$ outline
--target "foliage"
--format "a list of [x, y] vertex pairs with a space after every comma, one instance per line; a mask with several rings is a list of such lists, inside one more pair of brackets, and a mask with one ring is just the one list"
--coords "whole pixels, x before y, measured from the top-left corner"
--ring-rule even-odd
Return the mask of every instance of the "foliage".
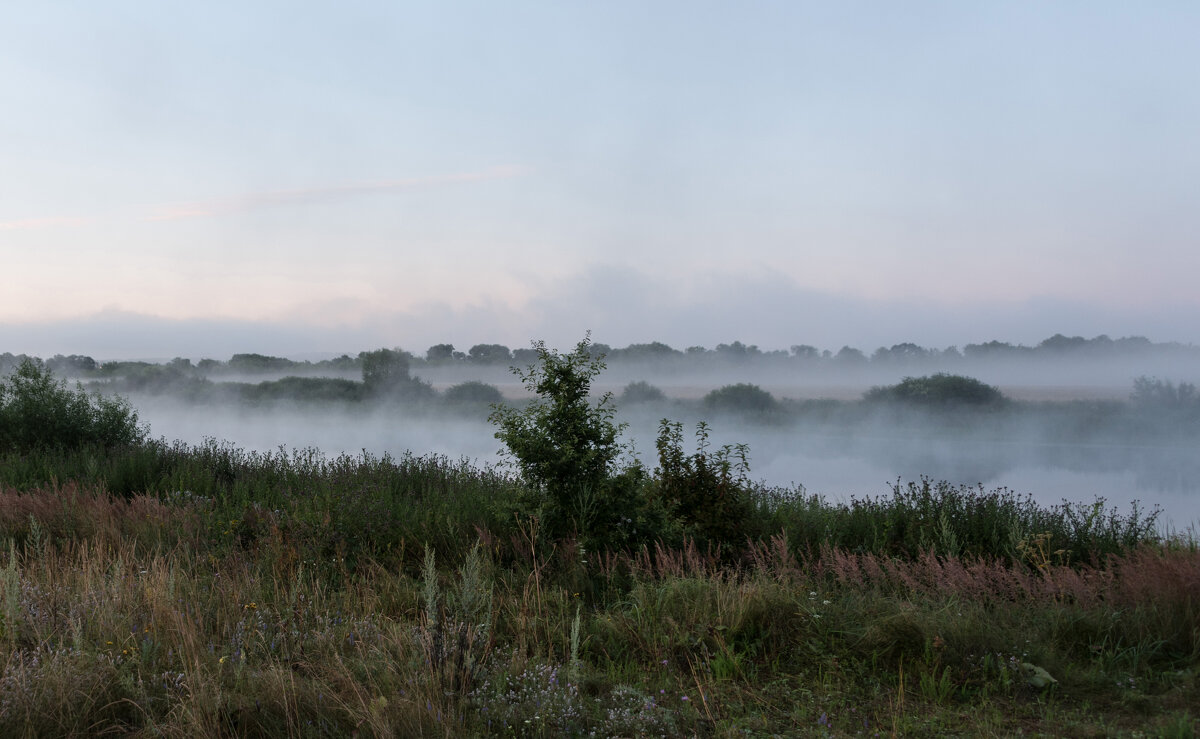
[[478, 381], [469, 381], [454, 385], [446, 389], [443, 394], [444, 401], [451, 405], [473, 407], [482, 406], [486, 407], [503, 402], [503, 396], [498, 388], [493, 385]]
[[623, 390], [620, 399], [623, 404], [630, 404], [660, 402], [666, 399], [664, 392], [659, 388], [644, 381], [638, 381], [627, 384]]
[[715, 451], [708, 451], [708, 426], [702, 422], [696, 426], [697, 452], [686, 456], [682, 449], [682, 424], [663, 419], [656, 444], [659, 455], [659, 467], [655, 471], [655, 484], [658, 496], [663, 502], [668, 512], [684, 524], [686, 534], [702, 544], [722, 547], [728, 551], [740, 551], [745, 544], [745, 525], [751, 510], [748, 455], [748, 449], [744, 444], [726, 445]]
[[830, 504], [817, 497], [785, 496], [771, 506], [767, 514], [773, 521], [762, 529], [787, 531], [790, 540], [804, 547], [829, 546], [884, 556], [915, 557], [926, 551], [948, 557], [992, 558], [1027, 565], [1095, 562], [1144, 542], [1158, 542], [1158, 509], [1145, 514], [1135, 502], [1126, 515], [1099, 498], [1090, 504], [1065, 502], [1051, 507], [1040, 506], [1029, 496], [1020, 496], [1005, 488], [991, 490], [921, 477], [919, 481], [893, 483], [890, 495], [875, 497], [851, 497], [847, 503]]
[[429, 362], [444, 362], [452, 360], [455, 355], [455, 349], [453, 344], [445, 343], [433, 345], [429, 347], [426, 353], [426, 360]]
[[594, 406], [589, 397], [592, 380], [605, 368], [603, 358], [590, 354], [590, 336], [579, 342], [573, 351], [565, 355], [549, 349], [540, 340], [532, 344], [540, 361], [525, 370], [513, 368], [528, 390], [540, 396], [525, 407], [497, 406], [489, 418], [498, 428], [495, 434], [536, 496], [527, 511], [540, 517], [543, 532], [553, 540], [576, 535], [600, 545], [616, 544], [628, 530], [615, 525], [628, 519], [643, 473], [636, 464], [618, 475], [617, 462], [625, 447], [617, 440], [623, 427], [614, 422], [615, 411], [610, 393], [605, 393]]
[[228, 369], [245, 372], [268, 372], [286, 370], [295, 366], [296, 362], [286, 358], [252, 353], [233, 354], [227, 364]]
[[303, 377], [290, 376], [272, 381], [266, 381], [255, 384], [235, 384], [243, 400], [253, 402], [291, 400], [303, 402], [356, 402], [362, 399], [364, 385], [350, 380], [324, 377]]
[[26, 450], [49, 447], [74, 448], [90, 445], [107, 447], [134, 444], [144, 439], [145, 430], [139, 427], [137, 414], [125, 400], [86, 393], [80, 385], [71, 391], [64, 381], [56, 381], [51, 372], [39, 361], [26, 359], [6, 381], [0, 381], [0, 449]]
[[409, 364], [407, 356], [400, 352], [384, 348], [373, 351], [359, 353], [362, 366], [362, 380], [369, 392], [376, 393], [388, 392], [409, 381]]
[[708, 410], [719, 412], [754, 413], [767, 413], [777, 409], [778, 403], [772, 395], [757, 385], [745, 383], [740, 383], [732, 385], [727, 385], [709, 392], [704, 398], [703, 403]]
[[1182, 382], [1177, 385], [1171, 382], [1145, 376], [1140, 376], [1134, 380], [1134, 388], [1130, 398], [1134, 406], [1140, 409], [1159, 411], [1170, 410], [1193, 410], [1200, 409], [1200, 394], [1193, 383]]
[[946, 373], [939, 373], [922, 377], [905, 377], [899, 384], [888, 386], [876, 386], [863, 395], [866, 401], [890, 401], [925, 406], [941, 407], [958, 405], [991, 406], [1002, 404], [1006, 399], [998, 388], [986, 384], [974, 378]]
[[364, 391], [367, 396], [384, 397], [389, 396], [410, 399], [426, 399], [435, 395], [432, 387], [409, 374], [409, 355], [405, 352], [383, 349], [360, 353]]
[[589, 339], [584, 338], [571, 353], [563, 355], [546, 348], [543, 341], [532, 344], [539, 356], [539, 363], [524, 370], [513, 368], [528, 390], [541, 397], [522, 409], [507, 406], [496, 409], [490, 418], [499, 428], [494, 436], [505, 443], [523, 475], [529, 482], [558, 496], [583, 487], [600, 485], [612, 472], [622, 448], [617, 440], [621, 429], [613, 420], [615, 413], [609, 392], [603, 395], [595, 406], [590, 403], [589, 394], [592, 381], [604, 368], [603, 359], [591, 357], [588, 351]]
[[478, 344], [471, 347], [468, 351], [468, 358], [473, 362], [486, 364], [491, 363], [506, 363], [512, 360], [512, 356], [508, 347], [498, 344]]

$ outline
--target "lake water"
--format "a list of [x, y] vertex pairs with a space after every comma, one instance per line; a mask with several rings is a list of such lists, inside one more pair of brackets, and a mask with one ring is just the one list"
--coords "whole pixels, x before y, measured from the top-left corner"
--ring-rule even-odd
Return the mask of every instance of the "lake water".
[[[1100, 496], [1125, 511], [1135, 499], [1147, 510], [1157, 505], [1164, 511], [1159, 522], [1170, 531], [1200, 526], [1200, 457], [1193, 448], [1134, 446], [971, 442], [928, 438], [901, 433], [830, 434], [815, 430], [782, 429], [748, 425], [736, 428], [717, 422], [711, 436], [714, 448], [727, 443], [748, 443], [752, 478], [775, 486], [800, 486], [833, 500], [888, 494], [898, 478], [906, 482], [923, 476], [992, 489], [1003, 486], [1022, 496], [1028, 494], [1046, 506], [1068, 501], [1090, 503]], [[501, 444], [493, 436], [494, 428], [479, 418], [411, 416], [389, 413], [292, 411], [202, 407], [146, 398], [134, 400], [143, 421], [150, 424], [152, 434], [195, 444], [209, 437], [259, 451], [312, 446], [332, 455], [347, 453], [436, 454], [483, 464], [496, 464]], [[651, 420], [632, 423], [626, 434], [647, 466], [654, 466], [656, 426]], [[685, 452], [694, 450], [691, 438], [685, 438]]]

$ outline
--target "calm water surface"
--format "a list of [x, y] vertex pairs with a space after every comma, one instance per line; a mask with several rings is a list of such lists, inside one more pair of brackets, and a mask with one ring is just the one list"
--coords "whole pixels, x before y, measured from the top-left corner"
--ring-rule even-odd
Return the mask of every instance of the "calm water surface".
[[[889, 494], [896, 480], [917, 480], [922, 476], [991, 489], [1003, 487], [1047, 505], [1068, 501], [1090, 503], [1100, 496], [1126, 512], [1136, 499], [1147, 511], [1157, 505], [1164, 511], [1159, 521], [1169, 529], [1200, 528], [1200, 457], [1193, 448], [1138, 446], [958, 442], [882, 433], [851, 435], [756, 427], [722, 428], [718, 424], [711, 437], [714, 448], [727, 443], [747, 443], [750, 448], [751, 478], [780, 486], [800, 486], [833, 500]], [[228, 441], [247, 449], [263, 451], [314, 446], [331, 455], [342, 453], [436, 454], [483, 464], [497, 464], [501, 445], [493, 436], [494, 428], [478, 418], [406, 417], [398, 414], [297, 411], [264, 412], [250, 409], [205, 408], [145, 399], [137, 405], [143, 421], [150, 424], [152, 435], [199, 444], [207, 437]], [[633, 423], [627, 432], [644, 464], [654, 466], [655, 423]], [[691, 439], [685, 437], [685, 451], [692, 452]]]

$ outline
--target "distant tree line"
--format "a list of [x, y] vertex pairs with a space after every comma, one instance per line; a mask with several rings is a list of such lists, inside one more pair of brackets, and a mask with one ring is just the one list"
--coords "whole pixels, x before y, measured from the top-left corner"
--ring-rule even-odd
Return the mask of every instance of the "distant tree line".
[[[917, 365], [935, 363], [945, 365], [970, 360], [1102, 359], [1150, 354], [1200, 358], [1200, 346], [1173, 342], [1155, 343], [1141, 336], [1112, 339], [1104, 334], [1090, 339], [1056, 334], [1031, 347], [994, 340], [962, 347], [930, 348], [907, 342], [877, 348], [869, 353], [848, 345], [834, 351], [805, 344], [792, 345], [789, 349], [765, 350], [736, 341], [709, 348], [693, 345], [680, 350], [662, 342], [635, 343], [619, 349], [602, 343], [591, 343], [587, 349], [592, 357], [603, 356], [609, 366], [630, 363], [739, 363], [762, 362], [804, 366], [856, 367]], [[289, 373], [299, 375], [358, 374], [374, 352], [360, 352], [356, 357], [347, 354], [315, 362], [253, 353], [236, 353], [225, 361], [207, 358], [194, 361], [180, 356], [163, 364], [134, 361], [99, 362], [85, 355], [57, 355], [43, 360], [45, 366], [59, 376], [99, 379], [140, 373], [168, 372], [177, 375], [209, 376]], [[387, 350], [403, 358], [409, 367], [480, 366], [526, 367], [539, 360], [535, 348], [510, 348], [501, 344], [478, 344], [459, 352], [453, 343], [431, 345], [422, 356], [397, 348]], [[30, 356], [0, 353], [0, 375], [8, 374]]]
[[[1102, 335], [1089, 339], [1056, 334], [1033, 346], [996, 341], [943, 348], [928, 348], [909, 342], [878, 348], [869, 354], [848, 345], [834, 351], [804, 344], [793, 345], [788, 349], [763, 350], [756, 345], [736, 341], [718, 344], [712, 348], [694, 346], [678, 349], [662, 342], [636, 343], [619, 349], [603, 343], [591, 343], [587, 349], [592, 357], [603, 356], [609, 365], [639, 362], [672, 362], [684, 360], [712, 360], [742, 362], [766, 360], [791, 363], [853, 365], [913, 364], [924, 362], [968, 359], [1093, 357], [1097, 358], [1136, 355], [1151, 352], [1185, 354], [1200, 357], [1200, 347], [1176, 343], [1153, 343], [1147, 338], [1138, 336], [1115, 339]], [[463, 364], [516, 364], [525, 367], [539, 359], [534, 349], [511, 349], [501, 344], [481, 344], [473, 346], [466, 352], [458, 351], [453, 344], [445, 343], [428, 347], [423, 362], [432, 365]]]

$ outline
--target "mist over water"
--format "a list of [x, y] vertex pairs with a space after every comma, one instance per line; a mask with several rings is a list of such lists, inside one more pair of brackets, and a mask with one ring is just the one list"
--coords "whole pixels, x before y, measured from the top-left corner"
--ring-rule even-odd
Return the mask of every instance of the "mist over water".
[[[694, 425], [702, 419], [709, 423], [711, 449], [732, 443], [748, 445], [752, 479], [772, 486], [797, 487], [834, 501], [890, 494], [892, 484], [926, 477], [990, 489], [1004, 487], [1049, 506], [1066, 501], [1088, 503], [1101, 498], [1125, 511], [1137, 500], [1144, 510], [1161, 507], [1160, 524], [1180, 531], [1200, 522], [1200, 462], [1191, 443], [1161, 438], [1144, 442], [1081, 440], [1039, 421], [1009, 421], [1001, 427], [986, 418], [958, 427], [934, 419], [922, 422], [885, 415], [850, 426], [829, 423], [802, 413], [788, 422], [772, 423], [730, 415], [704, 417], [693, 402], [669, 399], [660, 403], [618, 406], [618, 420], [628, 423], [624, 437], [644, 464], [652, 469], [657, 461], [655, 442], [660, 418], [684, 422], [685, 452], [694, 451]], [[503, 459], [485, 408], [453, 413], [397, 406], [197, 405], [165, 396], [135, 395], [130, 398], [154, 436], [196, 444], [210, 438], [258, 451], [314, 447], [327, 454], [442, 455], [483, 465], [499, 464]], [[1114, 402], [1129, 397], [1129, 368], [1091, 368], [1090, 372], [1043, 373], [1041, 385], [1028, 373], [991, 372], [1010, 396], [1076, 402]], [[659, 374], [629, 367], [604, 372], [596, 390], [618, 393], [623, 383], [646, 378], [675, 398], [697, 398], [723, 383], [747, 379], [713, 372]], [[794, 377], [750, 376], [781, 398], [858, 398], [871, 382], [895, 382], [897, 371], [855, 377], [821, 376], [799, 385]], [[498, 385], [508, 399], [528, 395], [506, 368], [461, 368], [425, 376], [438, 389], [471, 378]], [[1069, 386], [1072, 376], [1086, 382]]]

